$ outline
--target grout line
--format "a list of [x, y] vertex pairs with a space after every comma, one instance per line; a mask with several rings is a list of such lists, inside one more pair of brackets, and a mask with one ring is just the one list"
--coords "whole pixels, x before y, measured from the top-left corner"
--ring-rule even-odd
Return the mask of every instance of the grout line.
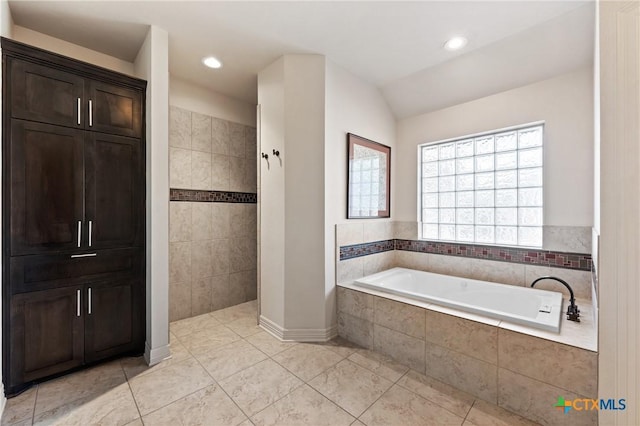
[[233, 403], [245, 416], [249, 421], [251, 421], [249, 416], [236, 402], [228, 393], [219, 382], [214, 379], [208, 371], [195, 356], [193, 357], [196, 361], [206, 373], [212, 379], [214, 383]]
[[463, 420], [463, 425], [466, 422], [469, 415], [473, 407], [477, 401], [475, 398], [471, 405], [465, 416]]
[[139, 418], [143, 424], [144, 426], [144, 422], [142, 414], [139, 407], [138, 402], [135, 397], [129, 381], [126, 375], [125, 373], [125, 375], [126, 381], [133, 400], [139, 415]]
[[38, 384], [36, 388], [36, 394], [34, 400], [34, 404], [32, 414], [31, 424], [32, 426], [35, 422], [35, 412], [37, 404], [37, 400], [40, 388], [40, 384]]

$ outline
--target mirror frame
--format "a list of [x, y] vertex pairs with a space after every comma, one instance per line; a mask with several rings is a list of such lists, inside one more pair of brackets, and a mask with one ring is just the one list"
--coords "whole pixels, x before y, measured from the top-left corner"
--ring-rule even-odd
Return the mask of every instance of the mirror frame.
[[[391, 151], [391, 147], [382, 144], [356, 135], [348, 132], [347, 137], [347, 219], [365, 219], [386, 218], [390, 218], [390, 200], [391, 196], [390, 191]], [[386, 197], [382, 201], [379, 196], [379, 204], [384, 203], [384, 209], [378, 210], [377, 215], [367, 216], [359, 216], [351, 215], [352, 189], [352, 184], [351, 180], [352, 172], [352, 161], [354, 158], [354, 149], [356, 145], [364, 147], [378, 152], [386, 156], [386, 173], [382, 178], [384, 179], [385, 193]], [[378, 194], [381, 196], [384, 194]]]

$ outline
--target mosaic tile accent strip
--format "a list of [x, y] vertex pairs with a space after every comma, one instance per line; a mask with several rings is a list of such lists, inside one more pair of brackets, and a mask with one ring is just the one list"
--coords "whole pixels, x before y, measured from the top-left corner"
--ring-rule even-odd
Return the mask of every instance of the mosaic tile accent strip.
[[170, 188], [170, 201], [210, 202], [231, 203], [248, 203], [253, 204], [257, 203], [257, 194], [253, 193], [222, 191], [194, 190]]
[[392, 240], [385, 240], [360, 244], [345, 246], [340, 246], [340, 260], [350, 259], [369, 255], [394, 250], [395, 248], [395, 240], [391, 239]]
[[[592, 267], [592, 259], [590, 254], [569, 253], [553, 251], [511, 247], [485, 246], [480, 245], [414, 240], [395, 239], [340, 247], [340, 261], [390, 250], [400, 250], [480, 259], [545, 266], [560, 268], [591, 271]], [[394, 247], [389, 248], [392, 242]]]
[[590, 271], [592, 264], [591, 254], [569, 253], [545, 250], [511, 247], [488, 246], [467, 244], [395, 239], [395, 249], [400, 250], [447, 255], [506, 262], [529, 264], [544, 266]]

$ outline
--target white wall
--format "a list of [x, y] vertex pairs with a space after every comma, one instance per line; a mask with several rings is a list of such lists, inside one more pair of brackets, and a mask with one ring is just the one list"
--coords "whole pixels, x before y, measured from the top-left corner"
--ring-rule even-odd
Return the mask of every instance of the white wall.
[[[284, 244], [285, 220], [283, 208], [284, 204], [284, 172], [278, 161], [273, 158], [269, 164], [264, 160], [260, 161], [259, 181], [260, 225], [260, 271], [260, 303], [261, 315], [279, 326], [284, 328], [284, 261]], [[261, 111], [258, 140], [258, 150], [263, 152], [276, 147], [280, 150], [285, 144], [284, 75], [284, 56], [259, 73], [258, 78], [258, 100]]]
[[152, 25], [135, 60], [136, 75], [147, 80], [146, 115], [146, 271], [146, 290], [147, 306], [145, 359], [151, 365], [158, 363], [169, 355], [169, 315], [168, 308], [169, 286], [168, 274], [169, 256], [169, 190], [168, 105], [169, 82], [168, 63], [168, 32]]
[[[285, 328], [290, 329], [323, 329], [325, 324], [325, 310], [322, 302], [324, 294], [324, 268], [323, 255], [325, 243], [323, 239], [325, 214], [324, 209], [324, 171], [325, 159], [324, 153], [325, 133], [325, 57], [318, 55], [285, 55], [285, 95], [284, 99], [285, 117], [285, 145], [272, 147], [279, 150], [284, 165], [285, 177], [284, 188], [277, 188], [285, 194], [284, 218], [285, 222]], [[274, 166], [278, 161], [273, 157]]]
[[180, 79], [170, 75], [169, 90], [169, 101], [170, 105], [222, 119], [256, 127], [256, 109], [255, 105], [244, 102]]
[[[385, 221], [396, 220], [398, 216], [397, 201], [397, 186], [398, 155], [396, 149], [396, 122], [392, 112], [378, 89], [331, 62], [327, 61], [326, 71], [325, 140], [325, 255], [325, 292], [328, 326], [336, 321], [333, 313], [335, 309], [333, 293], [335, 285], [335, 224], [346, 223], [347, 199], [347, 133], [353, 133], [391, 147], [391, 219], [379, 219], [375, 221]], [[358, 220], [349, 220], [349, 222], [358, 222]]]
[[[317, 55], [286, 55], [259, 73], [258, 81], [258, 97], [261, 110], [259, 149], [269, 155], [269, 163], [262, 159], [260, 172], [261, 306], [261, 323], [277, 335], [286, 339], [321, 340], [331, 336], [333, 324], [327, 317], [325, 306], [325, 196], [325, 84], [326, 62], [324, 57]], [[274, 149], [280, 151], [280, 159], [272, 154]]]
[[[11, 38], [13, 29], [13, 23], [11, 14], [7, 0], [0, 0], [0, 36], [8, 38]], [[4, 389], [2, 379], [2, 363], [3, 359], [2, 348], [0, 345], [0, 417], [1, 417], [5, 406], [6, 400], [4, 396]], [[2, 292], [0, 292], [0, 318], [2, 318]], [[2, 99], [0, 94], [0, 117], [2, 117]], [[2, 84], [2, 70], [0, 67], [0, 88]], [[2, 342], [2, 327], [0, 327], [0, 342]], [[2, 140], [2, 126], [0, 126], [0, 140]], [[2, 259], [0, 256], [0, 270], [2, 270]], [[0, 242], [2, 238], [2, 231], [0, 228]], [[0, 166], [2, 163], [1, 151], [0, 153]], [[0, 192], [0, 200], [2, 199], [2, 195]]]
[[15, 25], [13, 28], [13, 39], [20, 42], [51, 51], [76, 59], [129, 75], [135, 76], [134, 64], [103, 53], [74, 44], [21, 26]]
[[405, 119], [398, 123], [397, 191], [395, 193], [397, 214], [394, 220], [417, 221], [417, 144], [430, 142], [537, 121], [545, 120], [544, 163], [544, 224], [556, 226], [593, 226], [593, 126], [593, 67], [589, 66], [560, 76], [441, 110]]

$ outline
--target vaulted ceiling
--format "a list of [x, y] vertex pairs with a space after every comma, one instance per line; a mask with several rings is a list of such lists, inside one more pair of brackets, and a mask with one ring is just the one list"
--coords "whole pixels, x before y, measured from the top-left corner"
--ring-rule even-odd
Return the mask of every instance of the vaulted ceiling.
[[[168, 31], [170, 48], [170, 71], [172, 75], [247, 102], [255, 103], [257, 96], [257, 73], [281, 55], [295, 53], [320, 54], [380, 89], [397, 117], [404, 117], [449, 106], [536, 81], [592, 63], [593, 57], [595, 5], [590, 1], [512, 1], [339, 2], [139, 1], [49, 1], [9, 0], [15, 24], [25, 27], [132, 62], [146, 34], [148, 25], [156, 25]], [[460, 34], [468, 38], [468, 46], [453, 53], [442, 48], [444, 43], [451, 36]], [[207, 55], [215, 55], [224, 63], [223, 69], [213, 70], [204, 68], [200, 60]]]

